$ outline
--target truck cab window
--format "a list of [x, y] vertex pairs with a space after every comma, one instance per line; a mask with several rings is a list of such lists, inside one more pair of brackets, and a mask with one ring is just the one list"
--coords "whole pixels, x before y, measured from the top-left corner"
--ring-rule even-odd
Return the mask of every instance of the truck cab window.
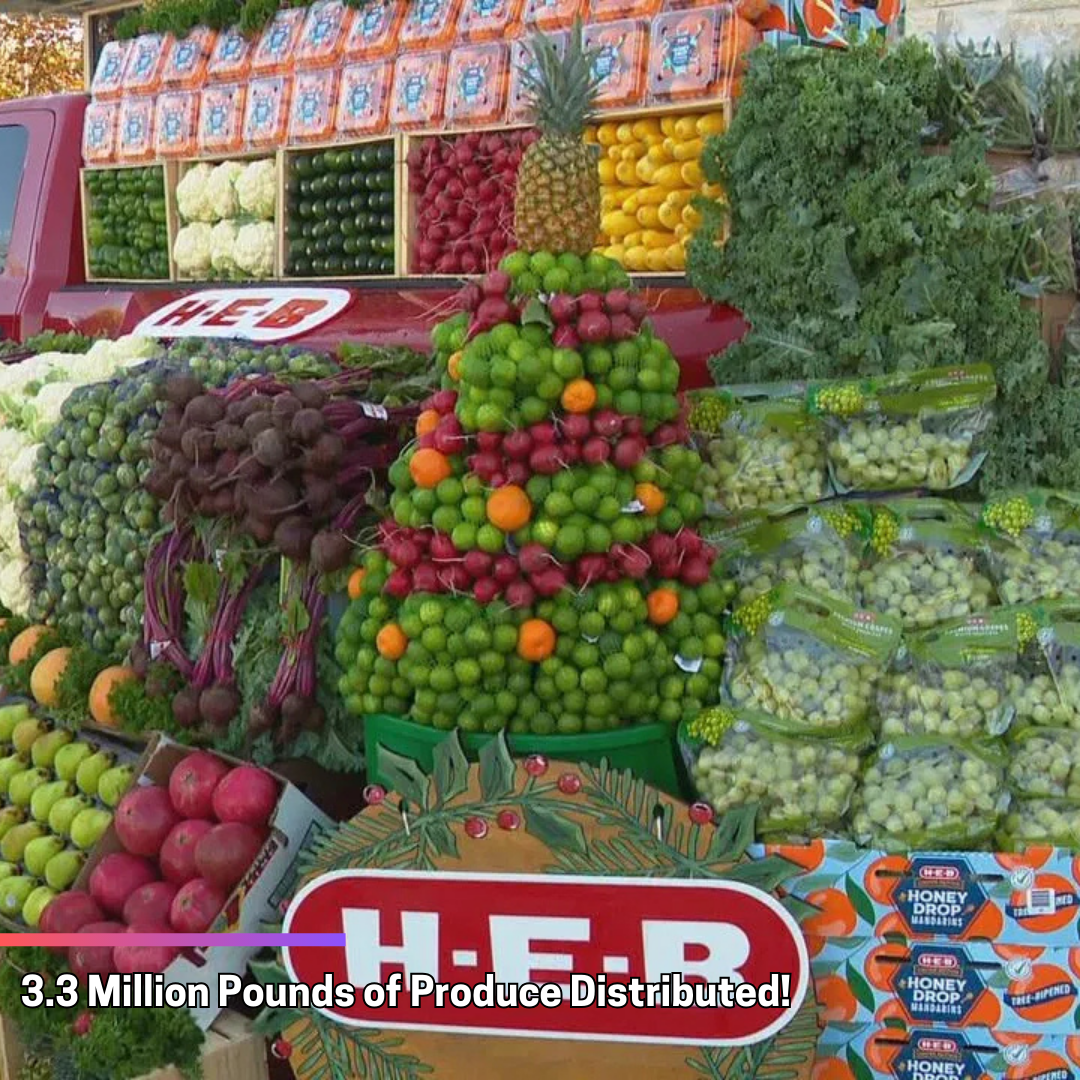
[[28, 144], [28, 133], [26, 128], [20, 125], [0, 126], [0, 274], [4, 270], [13, 227], [16, 207]]

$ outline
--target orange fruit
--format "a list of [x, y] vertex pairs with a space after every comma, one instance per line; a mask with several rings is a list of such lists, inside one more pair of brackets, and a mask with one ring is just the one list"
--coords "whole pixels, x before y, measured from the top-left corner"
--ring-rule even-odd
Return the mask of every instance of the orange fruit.
[[440, 417], [439, 413], [433, 409], [426, 409], [421, 412], [416, 420], [415, 433], [417, 437], [434, 432], [439, 423]]
[[30, 683], [31, 694], [38, 703], [47, 708], [55, 707], [58, 703], [58, 684], [63, 675], [71, 655], [71, 648], [61, 647], [50, 650], [36, 663], [31, 674]]
[[528, 661], [538, 662], [552, 655], [556, 646], [556, 634], [554, 628], [548, 623], [540, 619], [531, 619], [523, 623], [519, 630], [517, 649], [519, 656]]
[[408, 639], [399, 625], [391, 623], [383, 626], [379, 631], [376, 638], [376, 648], [381, 656], [390, 660], [397, 660], [404, 654], [408, 646]]
[[569, 413], [587, 413], [595, 407], [597, 399], [597, 392], [595, 386], [587, 380], [579, 378], [573, 380], [565, 386], [561, 398], [562, 407]]
[[1022, 868], [1039, 869], [1047, 862], [1053, 853], [1053, 847], [1049, 845], [1040, 845], [1027, 848], [1021, 853], [995, 853], [995, 859], [1002, 868], [1010, 872]]
[[656, 516], [662, 511], [666, 503], [666, 497], [661, 489], [657, 485], [650, 483], [640, 483], [635, 486], [635, 498], [644, 508], [644, 512], [649, 516]]
[[101, 671], [94, 680], [89, 693], [88, 704], [91, 716], [99, 725], [107, 727], [118, 727], [121, 719], [115, 715], [109, 700], [113, 690], [120, 683], [139, 679], [137, 673], [131, 668], [123, 666], [112, 666]]
[[[1011, 981], [1007, 991], [1012, 995], [1035, 995], [1052, 987], [1071, 986], [1072, 982], [1069, 973], [1052, 964], [1035, 964], [1028, 979]], [[1048, 1023], [1070, 1014], [1074, 1007], [1074, 994], [1064, 994], [1057, 997], [1046, 995], [1043, 1000], [1020, 1006], [1016, 1004], [1012, 1006], [1017, 1015], [1034, 1023]]]
[[893, 894], [903, 874], [907, 871], [910, 864], [906, 857], [897, 855], [888, 855], [874, 861], [867, 870], [864, 876], [863, 886], [868, 895], [878, 903], [891, 906], [893, 902]]
[[863, 973], [871, 986], [881, 991], [892, 992], [894, 980], [899, 970], [898, 959], [906, 959], [908, 954], [906, 946], [894, 943], [886, 943], [873, 949], [865, 961]]
[[1004, 927], [1004, 918], [1000, 909], [992, 901], [984, 904], [973, 919], [964, 935], [965, 940], [979, 939], [994, 940], [999, 937]]
[[443, 480], [449, 478], [452, 474], [452, 468], [449, 459], [438, 451], [431, 448], [423, 448], [416, 451], [411, 458], [409, 464], [410, 475], [417, 486], [423, 488], [434, 488]]
[[665, 588], [658, 588], [649, 593], [647, 599], [648, 619], [655, 625], [665, 625], [673, 620], [679, 612], [679, 596], [674, 590]]
[[518, 485], [508, 484], [495, 490], [488, 499], [486, 509], [488, 520], [503, 532], [512, 533], [524, 527], [529, 522], [532, 512], [532, 504], [526, 492]]
[[366, 575], [366, 571], [362, 566], [353, 571], [348, 579], [347, 592], [350, 599], [355, 600], [361, 598], [363, 587], [363, 582]]
[[43, 625], [32, 625], [21, 631], [10, 643], [8, 661], [12, 666], [22, 663], [30, 657], [42, 635], [46, 633], [48, 628]]
[[834, 974], [823, 976], [815, 980], [815, 990], [819, 1008], [819, 1015], [824, 1023], [844, 1023], [852, 1021], [858, 1013], [858, 1003], [845, 979], [839, 975]]
[[818, 1058], [815, 1062], [811, 1074], [811, 1080], [855, 1080], [854, 1075], [848, 1065], [843, 1060], [836, 1058]]
[[827, 888], [807, 894], [806, 902], [818, 909], [817, 913], [803, 921], [802, 926], [804, 933], [830, 938], [851, 936], [857, 926], [858, 918], [854, 908], [846, 894], [836, 888]]
[[461, 350], [450, 355], [448, 359], [448, 375], [451, 380], [456, 381], [460, 380], [460, 366], [462, 358]]
[[766, 854], [775, 854], [797, 865], [807, 872], [815, 870], [822, 866], [825, 860], [826, 852], [824, 841], [820, 839], [816, 839], [805, 845], [770, 845], [766, 847]]

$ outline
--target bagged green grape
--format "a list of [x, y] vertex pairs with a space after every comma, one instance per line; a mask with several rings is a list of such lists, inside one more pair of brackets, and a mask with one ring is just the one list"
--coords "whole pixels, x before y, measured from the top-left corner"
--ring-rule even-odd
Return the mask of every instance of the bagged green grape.
[[826, 450], [831, 481], [838, 492], [900, 491], [919, 487], [941, 492], [964, 485], [974, 476], [986, 456], [982, 444], [991, 422], [996, 386], [990, 365], [979, 364], [963, 367], [932, 369], [860, 381], [837, 381], [812, 384], [808, 391], [809, 412], [829, 419], [830, 431]]
[[825, 429], [820, 420], [809, 415], [802, 395], [793, 392], [786, 396], [735, 396], [725, 391], [710, 391], [696, 395], [688, 422], [704, 464], [698, 476], [707, 514], [720, 517], [745, 511], [762, 510], [778, 513], [826, 498], [828, 491], [825, 457]]
[[1022, 798], [1046, 798], [1065, 799], [1080, 805], [1080, 731], [1066, 728], [1029, 728], [1015, 735], [1010, 741], [1006, 778], [1013, 794]]
[[1080, 600], [1062, 599], [1010, 609], [1016, 621], [1019, 651], [1018, 669], [1009, 677], [1008, 692], [1014, 706], [1016, 727], [1065, 728], [1080, 730]]
[[925, 736], [900, 738], [883, 744], [866, 765], [852, 800], [851, 828], [854, 839], [862, 845], [887, 851], [962, 849], [970, 850], [985, 846], [996, 830], [1000, 816], [1009, 808], [1009, 794], [1004, 785], [1004, 758], [999, 746], [976, 745]]
[[721, 551], [728, 552], [723, 564], [725, 573], [736, 581], [736, 604], [744, 604], [782, 584], [790, 583], [852, 602], [856, 599], [865, 516], [850, 504], [820, 504], [816, 509], [800, 511], [778, 520], [759, 517], [743, 523], [741, 535], [733, 531], [709, 537], [717, 540]]
[[738, 608], [733, 615], [734, 642], [725, 667], [723, 703], [742, 709], [765, 712], [805, 733], [833, 733], [863, 721], [872, 703], [876, 682], [888, 666], [901, 641], [899, 623], [856, 608], [849, 603], [792, 585], [784, 585]]
[[899, 619], [905, 630], [924, 630], [942, 621], [988, 610], [994, 602], [994, 588], [986, 569], [986, 552], [983, 538], [971, 518], [957, 505], [938, 499], [891, 500], [873, 508], [868, 560], [859, 573], [859, 602], [868, 609]]
[[1074, 850], [1080, 848], [1080, 804], [1054, 799], [1014, 799], [1002, 820], [996, 843], [1000, 850], [1017, 851], [1036, 845], [1048, 845]]
[[805, 735], [797, 727], [762, 713], [712, 708], [679, 727], [679, 747], [698, 795], [719, 813], [748, 804], [758, 804], [757, 831], [773, 840], [815, 837], [838, 829], [851, 800], [860, 768], [861, 755], [868, 747], [872, 738], [865, 725], [857, 725], [842, 734], [826, 738]]
[[1068, 493], [1045, 490], [1008, 495], [989, 501], [982, 509], [980, 521], [991, 532], [993, 541], [988, 547], [990, 569], [1002, 601], [1007, 604], [1024, 604], [1066, 596], [1080, 596], [1080, 497]]
[[897, 653], [891, 670], [880, 681], [876, 702], [878, 730], [882, 739], [924, 735], [975, 741], [998, 737], [1008, 729], [1013, 717], [1013, 706], [1007, 691], [1009, 678], [1016, 670], [1018, 654], [1015, 621], [1010, 615], [994, 612], [947, 622], [930, 630], [906, 636]]

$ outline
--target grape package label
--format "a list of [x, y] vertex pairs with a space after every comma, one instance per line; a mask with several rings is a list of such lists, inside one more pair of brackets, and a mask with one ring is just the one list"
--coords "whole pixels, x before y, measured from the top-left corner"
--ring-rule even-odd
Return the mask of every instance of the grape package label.
[[807, 990], [809, 961], [803, 937], [794, 919], [773, 896], [739, 882], [723, 881], [423, 872], [360, 869], [339, 871], [315, 878], [294, 899], [285, 918], [285, 933], [344, 931], [345, 945], [284, 948], [283, 961], [292, 981], [314, 987], [331, 977], [336, 989], [332, 1005], [320, 1010], [336, 1022], [355, 1027], [553, 1039], [708, 1046], [743, 1046], [763, 1041], [784, 1028], [797, 1015]]
[[280, 342], [297, 338], [331, 321], [352, 305], [354, 294], [348, 290], [335, 288], [259, 288], [255, 289], [210, 289], [186, 294], [151, 313], [132, 331], [137, 336], [157, 338], [176, 338], [185, 337], [242, 339], [260, 343]]

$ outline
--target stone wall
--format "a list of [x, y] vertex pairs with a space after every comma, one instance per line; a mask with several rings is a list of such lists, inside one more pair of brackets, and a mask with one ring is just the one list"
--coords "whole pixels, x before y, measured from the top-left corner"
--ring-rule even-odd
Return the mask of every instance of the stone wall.
[[959, 27], [962, 37], [983, 38], [991, 35], [1004, 40], [1021, 40], [1035, 38], [1064, 43], [1069, 48], [1080, 49], [1080, 0], [908, 0], [907, 31], [909, 35], [921, 35], [934, 32], [941, 22]]

